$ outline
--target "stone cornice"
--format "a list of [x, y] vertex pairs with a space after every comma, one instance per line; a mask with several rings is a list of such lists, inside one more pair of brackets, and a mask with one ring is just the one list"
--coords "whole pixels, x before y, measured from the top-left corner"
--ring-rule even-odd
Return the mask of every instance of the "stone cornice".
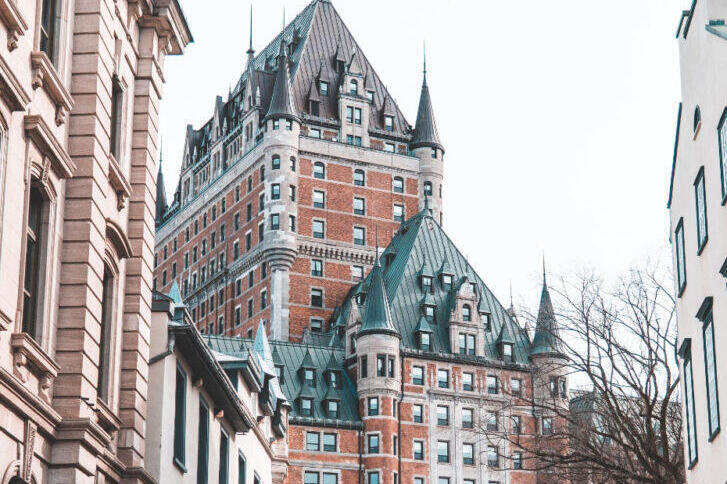
[[338, 245], [330, 245], [323, 242], [318, 242], [314, 239], [302, 238], [299, 242], [298, 249], [299, 254], [307, 256], [317, 257], [361, 264], [366, 265], [373, 265], [375, 257], [374, 250], [368, 249], [358, 249], [351, 247], [342, 247]]
[[117, 206], [118, 210], [122, 210], [125, 206], [127, 201], [131, 195], [131, 187], [128, 181], [122, 172], [120, 167], [115, 159], [113, 155], [109, 155], [109, 174], [108, 172], [109, 183], [116, 192], [118, 198], [118, 202]]
[[27, 31], [28, 27], [27, 23], [18, 8], [15, 0], [0, 0], [0, 18], [7, 28], [8, 32], [7, 37], [7, 46], [9, 51], [13, 51], [17, 46], [18, 39]]
[[[166, 40], [169, 45], [167, 48], [168, 53], [172, 55], [177, 55], [181, 54], [185, 46], [194, 40], [177, 0], [156, 0], [152, 6], [152, 10], [143, 13], [139, 20], [140, 25], [155, 29], [160, 38], [160, 46]], [[136, 4], [140, 0], [131, 0], [129, 4]]]
[[24, 127], [27, 134], [38, 146], [42, 152], [51, 159], [55, 170], [61, 178], [71, 178], [76, 169], [75, 165], [63, 147], [58, 141], [45, 121], [40, 115], [26, 115], [24, 119]]
[[3, 368], [0, 368], [0, 401], [4, 401], [21, 413], [34, 421], [45, 433], [52, 434], [56, 426], [62, 419], [60, 415], [47, 403], [25, 386], [15, 377]]
[[[0, 55], [0, 93], [7, 101], [13, 111], [25, 111], [27, 106], [30, 101], [30, 97], [23, 87], [10, 66], [2, 55]], [[0, 0], [1, 3], [9, 0]]]
[[68, 114], [73, 106], [73, 100], [52, 63], [48, 57], [44, 52], [35, 51], [31, 53], [32, 77], [32, 86], [34, 90], [42, 86], [56, 105], [56, 126], [65, 123]]

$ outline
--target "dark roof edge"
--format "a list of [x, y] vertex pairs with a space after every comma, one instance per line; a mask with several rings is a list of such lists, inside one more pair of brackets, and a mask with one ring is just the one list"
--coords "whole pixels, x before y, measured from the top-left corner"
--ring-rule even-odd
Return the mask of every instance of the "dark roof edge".
[[505, 369], [516, 369], [516, 370], [529, 372], [533, 370], [527, 365], [519, 363], [493, 360], [480, 356], [464, 355], [444, 353], [433, 353], [416, 350], [401, 348], [400, 353], [402, 356], [447, 362], [478, 365], [490, 368]]
[[312, 427], [334, 428], [356, 430], [363, 430], [363, 422], [360, 421], [356, 422], [329, 419], [325, 419], [308, 417], [303, 417], [291, 415], [289, 418], [289, 424], [301, 426]]
[[682, 114], [683, 103], [681, 101], [678, 106], [677, 122], [676, 129], [674, 147], [672, 164], [670, 180], [670, 184], [667, 205], [667, 209], [670, 209], [672, 200], [673, 192], [673, 188], [675, 173], [679, 142], [680, 138], [680, 129]]

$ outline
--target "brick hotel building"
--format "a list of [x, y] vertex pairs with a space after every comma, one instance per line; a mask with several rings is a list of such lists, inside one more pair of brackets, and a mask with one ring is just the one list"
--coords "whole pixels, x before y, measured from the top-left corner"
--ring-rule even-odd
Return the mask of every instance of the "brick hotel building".
[[161, 168], [158, 175], [154, 285], [163, 294], [178, 286], [190, 316], [223, 368], [233, 373], [253, 359], [265, 360], [290, 409], [282, 426], [287, 429], [287, 481], [291, 484], [517, 484], [549, 482], [558, 477], [537, 470], [522, 451], [496, 435], [503, 432], [521, 435], [523, 442], [551, 432], [559, 423], [554, 416], [535, 412], [527, 402], [532, 396], [568, 404], [567, 380], [549, 293], [544, 281], [540, 310], [533, 338], [499, 302], [442, 229], [443, 146], [438, 135], [425, 70], [415, 125], [411, 126], [329, 0], [314, 0], [257, 55], [250, 40], [245, 71], [226, 99], [216, 98], [211, 119], [198, 129], [188, 125], [181, 170], [172, 199], [167, 200]]

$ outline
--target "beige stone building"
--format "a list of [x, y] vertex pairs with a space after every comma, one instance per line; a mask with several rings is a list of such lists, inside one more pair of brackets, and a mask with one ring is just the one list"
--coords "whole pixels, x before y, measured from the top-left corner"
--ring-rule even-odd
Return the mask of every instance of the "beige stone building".
[[144, 436], [147, 423], [148, 367], [152, 297], [152, 279], [158, 111], [164, 81], [163, 64], [167, 55], [180, 54], [192, 38], [177, 0], [0, 0], [0, 483], [154, 482], [146, 469]]
[[727, 441], [721, 432], [720, 415], [727, 415], [727, 409], [719, 397], [718, 385], [727, 380], [727, 367], [724, 350], [727, 346], [727, 333], [723, 324], [727, 313], [727, 295], [725, 288], [727, 273], [727, 89], [727, 3], [720, 0], [693, 1], [690, 9], [683, 12], [677, 33], [680, 55], [682, 96], [679, 111], [669, 199], [670, 223], [677, 301], [678, 333], [684, 425], [685, 461], [688, 483], [711, 483], [727, 481], [727, 469], [720, 465], [727, 453]]

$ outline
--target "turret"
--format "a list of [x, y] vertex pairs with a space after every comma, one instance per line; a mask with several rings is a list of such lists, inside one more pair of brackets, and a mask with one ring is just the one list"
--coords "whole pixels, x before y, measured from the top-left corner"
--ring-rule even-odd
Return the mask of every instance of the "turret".
[[[296, 110], [293, 104], [293, 96], [291, 88], [289, 71], [288, 66], [288, 55], [285, 40], [281, 39], [278, 57], [278, 68], [275, 79], [270, 104], [266, 115], [264, 119], [265, 123], [272, 122], [272, 129], [282, 129], [281, 123], [288, 121], [298, 123], [300, 123]], [[275, 128], [275, 122], [279, 123]], [[270, 125], [267, 129], [271, 129]]]
[[160, 224], [166, 211], [167, 207], [166, 192], [164, 182], [162, 167], [162, 158], [160, 153], [159, 165], [157, 177], [156, 194], [156, 203], [155, 218], [156, 224]]
[[426, 56], [425, 54], [423, 65], [423, 79], [415, 127], [410, 144], [410, 150], [420, 161], [420, 208], [423, 204], [425, 198], [429, 198], [433, 217], [441, 224], [443, 223], [442, 210], [441, 186], [443, 181], [443, 163], [444, 149], [439, 138], [427, 81]]

